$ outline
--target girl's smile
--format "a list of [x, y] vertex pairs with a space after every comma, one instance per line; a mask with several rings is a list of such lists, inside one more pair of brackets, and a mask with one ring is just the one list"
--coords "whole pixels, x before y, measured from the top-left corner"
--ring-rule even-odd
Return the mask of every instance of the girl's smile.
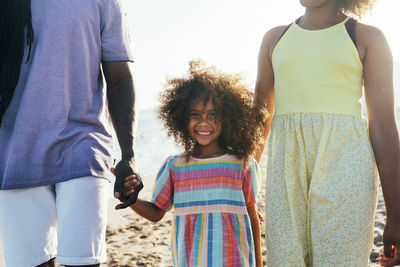
[[192, 106], [189, 112], [189, 117], [188, 130], [189, 134], [196, 142], [196, 156], [202, 156], [206, 157], [219, 155], [225, 152], [220, 146], [218, 139], [221, 133], [222, 129], [221, 123], [218, 119], [214, 106], [210, 99], [206, 104], [202, 101], [195, 102]]

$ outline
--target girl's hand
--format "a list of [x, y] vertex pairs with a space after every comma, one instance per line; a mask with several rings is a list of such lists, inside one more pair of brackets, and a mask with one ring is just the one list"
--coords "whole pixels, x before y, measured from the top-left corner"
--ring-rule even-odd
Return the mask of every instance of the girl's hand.
[[380, 261], [381, 266], [385, 266], [386, 267], [391, 266], [395, 266], [400, 264], [400, 250], [398, 246], [393, 246], [391, 250], [390, 255], [389, 257], [385, 257], [383, 253], [380, 256], [379, 263]]
[[400, 264], [400, 224], [398, 219], [393, 219], [392, 217], [388, 217], [387, 220], [383, 235], [383, 239], [384, 247], [380, 262], [381, 262], [381, 266], [395, 266]]
[[[125, 177], [124, 180], [122, 191], [122, 194], [127, 197], [128, 197], [134, 193], [136, 187], [140, 185], [141, 182], [139, 180], [136, 175], [137, 174], [132, 174], [132, 175]], [[120, 198], [121, 196], [122, 195], [118, 192], [115, 192], [114, 195], [115, 198]], [[111, 172], [113, 173], [115, 172], [114, 168], [111, 168]]]
[[[143, 187], [143, 184], [140, 177], [135, 173], [132, 174], [127, 176], [120, 183], [119, 190], [114, 190], [114, 197], [119, 199], [122, 203], [118, 204], [115, 208], [116, 209], [122, 209], [127, 207], [135, 203], [137, 198], [138, 194]], [[115, 175], [116, 171], [115, 168], [110, 168], [111, 172]]]

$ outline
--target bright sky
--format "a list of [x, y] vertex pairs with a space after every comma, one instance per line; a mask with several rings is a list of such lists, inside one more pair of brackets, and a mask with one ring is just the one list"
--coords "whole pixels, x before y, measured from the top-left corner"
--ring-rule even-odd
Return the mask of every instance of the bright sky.
[[[259, 47], [263, 36], [268, 29], [278, 25], [288, 24], [304, 12], [298, 0], [145, 0], [125, 0], [128, 18], [128, 24], [132, 33], [133, 47], [135, 55], [134, 74], [137, 91], [137, 106], [139, 110], [155, 107], [158, 103], [157, 98], [163, 87], [167, 77], [173, 77], [180, 76], [188, 70], [188, 61], [192, 59], [203, 59], [207, 64], [216, 66], [223, 71], [237, 73], [243, 73], [250, 89], [254, 89], [257, 67], [257, 59]], [[395, 61], [400, 61], [400, 35], [397, 28], [400, 23], [400, 0], [380, 0], [371, 14], [364, 17], [361, 21], [379, 27], [385, 34], [391, 47]]]

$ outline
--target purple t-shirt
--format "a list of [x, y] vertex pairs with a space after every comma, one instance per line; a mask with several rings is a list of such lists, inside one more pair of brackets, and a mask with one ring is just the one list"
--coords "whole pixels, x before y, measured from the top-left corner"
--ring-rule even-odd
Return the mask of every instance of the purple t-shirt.
[[0, 189], [24, 188], [54, 184], [75, 178], [90, 175], [107, 179], [111, 178], [110, 167], [113, 161], [113, 130], [107, 106], [105, 84], [101, 68], [101, 61], [132, 61], [129, 35], [125, 25], [125, 16], [119, 0], [32, 0], [31, 6], [34, 37], [30, 61], [25, 64], [26, 55], [21, 68], [20, 79], [12, 100], [4, 116], [0, 131]]

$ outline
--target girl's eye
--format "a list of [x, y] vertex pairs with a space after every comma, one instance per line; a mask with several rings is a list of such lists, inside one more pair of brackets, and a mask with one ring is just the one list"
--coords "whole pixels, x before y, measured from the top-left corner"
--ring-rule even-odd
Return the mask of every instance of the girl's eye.
[[208, 119], [210, 119], [215, 120], [216, 118], [216, 114], [215, 113], [212, 113], [208, 114]]
[[201, 115], [198, 113], [191, 113], [189, 114], [190, 118], [191, 118], [195, 119], [200, 118]]

